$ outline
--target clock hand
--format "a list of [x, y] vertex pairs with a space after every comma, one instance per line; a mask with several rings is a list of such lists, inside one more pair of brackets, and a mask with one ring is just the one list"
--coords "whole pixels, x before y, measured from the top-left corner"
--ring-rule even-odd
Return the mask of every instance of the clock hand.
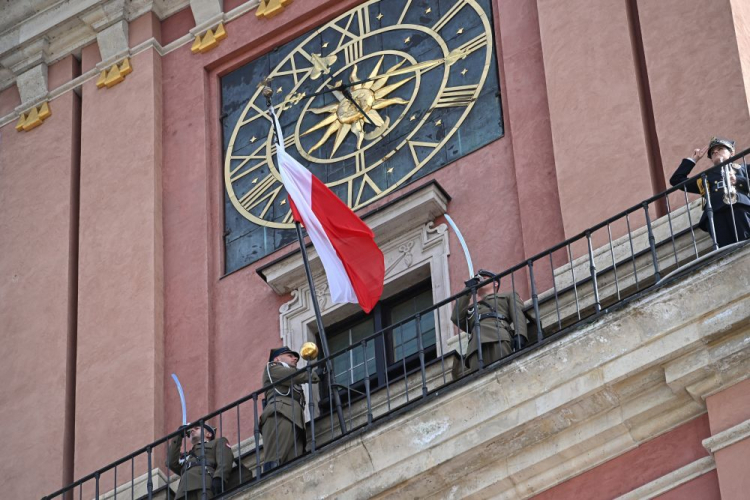
[[348, 88], [341, 89], [341, 92], [345, 98], [349, 100], [362, 114], [365, 120], [372, 126], [376, 126], [365, 112], [356, 101], [353, 97]]

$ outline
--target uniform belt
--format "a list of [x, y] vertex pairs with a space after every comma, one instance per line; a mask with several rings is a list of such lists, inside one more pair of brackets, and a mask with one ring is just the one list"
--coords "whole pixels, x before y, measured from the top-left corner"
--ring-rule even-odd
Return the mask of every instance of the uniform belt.
[[[301, 405], [304, 406], [305, 404], [304, 397], [303, 393], [302, 395], [301, 393], [299, 397], [292, 397], [291, 395], [287, 396], [283, 396], [279, 395], [280, 398], [286, 398], [293, 399]], [[270, 397], [266, 396], [266, 405], [269, 405], [273, 403], [277, 395], [273, 394]]]
[[505, 321], [509, 323], [510, 323], [509, 319], [505, 316], [501, 314], [497, 313], [490, 312], [490, 313], [479, 314], [479, 321], [481, 321], [485, 319], [496, 319], [501, 321]]
[[[184, 469], [186, 471], [194, 467], [200, 466], [202, 465], [201, 463], [196, 461], [197, 462], [189, 462], [185, 464]], [[208, 470], [209, 475], [214, 474], [212, 473], [216, 470], [212, 467], [207, 465], [203, 466]]]

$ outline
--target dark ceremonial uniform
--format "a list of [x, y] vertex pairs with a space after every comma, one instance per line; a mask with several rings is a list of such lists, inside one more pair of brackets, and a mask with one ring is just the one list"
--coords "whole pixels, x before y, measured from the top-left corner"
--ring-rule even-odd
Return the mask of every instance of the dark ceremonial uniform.
[[[732, 205], [734, 214], [728, 205], [724, 203], [724, 181], [721, 169], [706, 172], [710, 200], [714, 215], [714, 224], [717, 243], [719, 247], [750, 238], [750, 199], [748, 195], [748, 182], [745, 171], [740, 165], [731, 164], [736, 178], [735, 186], [738, 201]], [[670, 179], [670, 184], [674, 186], [688, 179], [692, 170], [695, 166], [695, 162], [689, 158], [685, 158]], [[705, 196], [706, 186], [702, 185], [704, 181], [700, 178], [685, 185], [687, 191]], [[708, 217], [704, 206], [704, 211], [699, 223], [700, 229], [710, 233]], [[737, 239], [735, 239], [735, 226], [737, 231]]]
[[487, 295], [477, 303], [477, 308], [475, 312], [472, 294], [462, 297], [458, 300], [451, 319], [461, 329], [469, 333], [469, 341], [464, 362], [472, 371], [479, 367], [478, 356], [478, 341], [475, 329], [476, 320], [479, 319], [483, 361], [485, 365], [489, 364], [508, 355], [512, 352], [512, 334], [521, 335], [524, 345], [528, 341], [526, 320], [522, 311], [523, 303], [518, 295], [509, 293], [499, 294], [492, 294]]
[[[201, 458], [201, 444], [194, 445], [192, 449], [184, 456], [184, 462], [180, 464], [182, 441], [182, 434], [171, 440], [168, 453], [168, 467], [175, 473], [181, 475], [176, 500], [198, 500], [202, 498], [203, 484]], [[220, 486], [213, 478], [220, 479], [224, 482], [224, 489], [226, 490], [233, 464], [233, 454], [226, 438], [223, 437], [202, 443], [205, 451], [205, 467], [206, 475], [205, 479], [207, 498], [213, 498], [212, 485], [218, 485], [221, 492]]]
[[[265, 407], [260, 418], [261, 433], [263, 438], [265, 467], [269, 469], [283, 464], [295, 458], [304, 454], [306, 441], [304, 413], [305, 399], [301, 384], [308, 383], [308, 375], [306, 371], [301, 371], [291, 379], [278, 384], [265, 393]], [[267, 365], [262, 378], [262, 383], [264, 387], [291, 375], [297, 372], [296, 368], [277, 362], [270, 361]], [[314, 371], [311, 376], [313, 383], [319, 383], [319, 377]]]

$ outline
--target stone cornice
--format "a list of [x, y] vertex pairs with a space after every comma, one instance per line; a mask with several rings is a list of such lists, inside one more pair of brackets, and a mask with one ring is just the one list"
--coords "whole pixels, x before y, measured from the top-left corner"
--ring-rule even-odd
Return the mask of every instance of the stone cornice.
[[[66, 25], [59, 31], [65, 34], [60, 38], [66, 41], [66, 45], [55, 48], [40, 55], [39, 41], [47, 36], [40, 34], [36, 41], [27, 35], [24, 39], [29, 41], [24, 46], [17, 41], [13, 47], [22, 53], [13, 55], [10, 60], [22, 62], [16, 67], [24, 67], [23, 57], [36, 57], [35, 61], [45, 64], [50, 64], [71, 54], [79, 55], [84, 46], [96, 40], [96, 32], [84, 23], [76, 24], [77, 28], [72, 28]], [[20, 114], [33, 105], [39, 104], [44, 101], [50, 101], [70, 91], [77, 90], [88, 81], [100, 77], [101, 68], [93, 68], [78, 77], [52, 90], [34, 102], [23, 103], [16, 110], [0, 118], [0, 128], [17, 120]], [[161, 19], [181, 10], [189, 5], [188, 0], [134, 1], [132, 5], [128, 4], [125, 16], [125, 20], [132, 20], [152, 10]], [[122, 57], [132, 57], [149, 49], [154, 49], [161, 57], [185, 45], [194, 43], [194, 34], [188, 33], [164, 46], [152, 37], [129, 49]], [[227, 23], [257, 8], [259, 0], [249, 0], [230, 11], [221, 14], [219, 21]], [[0, 92], [15, 83], [17, 76], [6, 67], [2, 51], [0, 54]], [[12, 33], [18, 38], [18, 25], [0, 34], [0, 52], [6, 35], [12, 43], [13, 38]], [[73, 23], [81, 20], [77, 19]]]
[[[442, 395], [392, 418], [318, 456], [311, 457], [287, 472], [232, 497], [236, 498], [262, 498], [272, 492], [300, 498], [384, 498], [469, 497], [528, 498], [622, 454], [706, 412], [705, 396], [744, 380], [750, 371], [750, 324], [750, 247], [744, 247], [653, 291], [552, 342], [547, 343], [493, 371], [460, 383], [454, 390], [444, 389]], [[674, 476], [679, 480], [704, 470], [708, 459]], [[729, 432], [728, 444], [744, 432], [743, 428]]]
[[744, 440], [750, 438], [750, 420], [747, 420], [735, 426], [703, 440], [703, 445], [712, 455], [721, 450], [736, 443]]
[[704, 457], [644, 485], [624, 495], [618, 497], [614, 500], [647, 500], [658, 497], [663, 494], [673, 489], [715, 469], [716, 465], [713, 457]]

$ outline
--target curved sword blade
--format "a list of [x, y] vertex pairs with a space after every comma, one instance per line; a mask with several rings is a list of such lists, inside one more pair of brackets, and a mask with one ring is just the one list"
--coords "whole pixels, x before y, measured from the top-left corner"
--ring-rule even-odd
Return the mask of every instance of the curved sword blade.
[[470, 276], [469, 277], [471, 280], [475, 275], [474, 269], [471, 257], [466, 243], [463, 237], [461, 232], [451, 217], [447, 214], [445, 214], [445, 218], [456, 234], [457, 238], [458, 238], [464, 252], [468, 267]]
[[183, 426], [187, 425], [186, 412], [186, 406], [184, 394], [183, 389], [176, 374], [173, 373], [171, 376], [176, 385], [180, 397], [182, 412], [182, 424]]

